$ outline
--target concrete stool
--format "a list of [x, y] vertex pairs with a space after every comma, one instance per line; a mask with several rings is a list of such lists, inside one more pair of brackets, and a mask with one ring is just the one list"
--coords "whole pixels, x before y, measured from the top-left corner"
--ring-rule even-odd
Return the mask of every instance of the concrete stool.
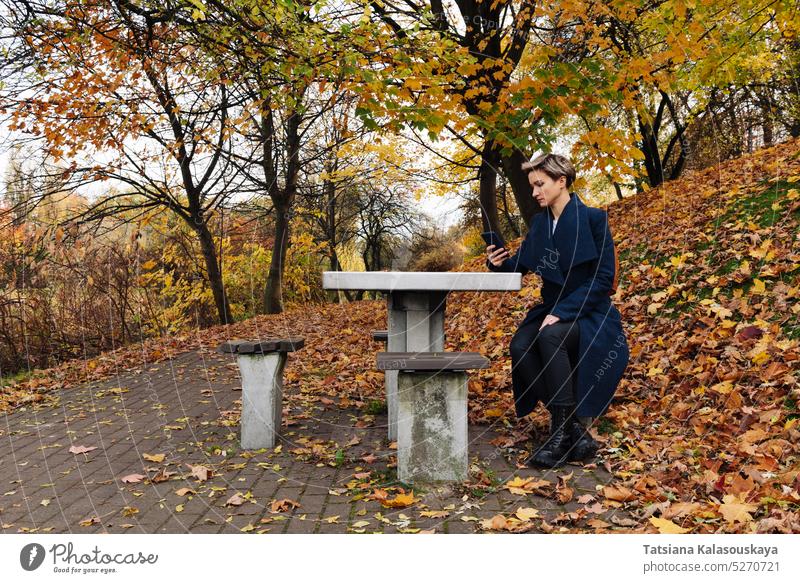
[[434, 352], [430, 353], [386, 352], [377, 355], [378, 370], [398, 370], [398, 416], [397, 420], [398, 446], [398, 480], [407, 483], [421, 482], [464, 481], [468, 476], [468, 421], [467, 417], [468, 369], [489, 368], [489, 360], [478, 353], [470, 352]]
[[256, 342], [237, 340], [226, 342], [218, 347], [217, 352], [236, 355], [242, 380], [241, 446], [244, 449], [274, 448], [281, 423], [283, 374], [288, 352], [294, 351], [304, 346], [304, 339], [299, 336], [282, 339], [272, 338]]

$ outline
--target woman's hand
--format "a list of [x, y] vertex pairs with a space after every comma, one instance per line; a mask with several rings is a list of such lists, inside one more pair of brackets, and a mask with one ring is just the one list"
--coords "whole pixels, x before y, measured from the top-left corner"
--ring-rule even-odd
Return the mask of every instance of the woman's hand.
[[510, 256], [505, 248], [502, 248], [495, 250], [495, 245], [490, 245], [485, 248], [487, 253], [489, 262], [496, 267], [498, 267]]
[[540, 330], [545, 326], [556, 323], [560, 321], [560, 317], [549, 314], [544, 319], [540, 327]]

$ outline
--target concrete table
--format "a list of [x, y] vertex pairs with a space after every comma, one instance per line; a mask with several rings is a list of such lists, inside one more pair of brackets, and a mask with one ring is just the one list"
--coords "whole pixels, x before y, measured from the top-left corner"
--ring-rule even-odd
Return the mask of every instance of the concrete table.
[[[444, 326], [447, 293], [454, 291], [489, 292], [496, 291], [520, 291], [522, 277], [520, 273], [467, 272], [403, 272], [395, 271], [345, 272], [325, 271], [323, 275], [323, 288], [333, 290], [350, 290], [381, 291], [388, 294], [387, 305], [388, 342], [387, 352], [443, 352], [445, 339]], [[388, 434], [390, 440], [397, 440], [397, 386], [398, 370], [386, 370], [386, 381], [387, 405], [389, 421]]]

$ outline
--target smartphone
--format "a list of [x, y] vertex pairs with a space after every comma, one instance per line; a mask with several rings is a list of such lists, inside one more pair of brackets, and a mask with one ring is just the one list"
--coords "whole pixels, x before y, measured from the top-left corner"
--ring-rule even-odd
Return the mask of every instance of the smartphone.
[[495, 250], [506, 247], [501, 235], [493, 231], [489, 231], [481, 233], [482, 238], [483, 238], [487, 245], [495, 245]]

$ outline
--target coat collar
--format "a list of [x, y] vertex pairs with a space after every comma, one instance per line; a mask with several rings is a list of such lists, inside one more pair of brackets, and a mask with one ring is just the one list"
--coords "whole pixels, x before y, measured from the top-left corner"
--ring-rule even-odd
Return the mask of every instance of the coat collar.
[[588, 213], [588, 208], [576, 193], [572, 192], [569, 200], [558, 219], [555, 233], [552, 233], [552, 212], [549, 207], [535, 216], [531, 223], [532, 242], [528, 265], [529, 269], [537, 273], [543, 278], [562, 284], [571, 268], [582, 263], [595, 259], [599, 256], [593, 238]]

